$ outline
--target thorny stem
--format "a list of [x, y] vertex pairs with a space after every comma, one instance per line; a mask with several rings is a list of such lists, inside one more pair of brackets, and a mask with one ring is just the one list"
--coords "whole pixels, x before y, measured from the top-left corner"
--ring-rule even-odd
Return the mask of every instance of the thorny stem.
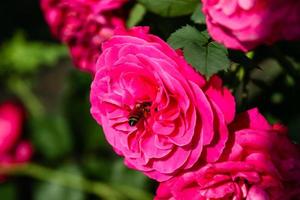
[[247, 87], [250, 80], [250, 72], [247, 68], [246, 70], [242, 65], [238, 65], [240, 66], [237, 66], [236, 76], [237, 76], [239, 80], [239, 84], [237, 88], [236, 93], [235, 92], [237, 102], [236, 102], [239, 108], [242, 104], [243, 106], [247, 100], [248, 94], [248, 89]]

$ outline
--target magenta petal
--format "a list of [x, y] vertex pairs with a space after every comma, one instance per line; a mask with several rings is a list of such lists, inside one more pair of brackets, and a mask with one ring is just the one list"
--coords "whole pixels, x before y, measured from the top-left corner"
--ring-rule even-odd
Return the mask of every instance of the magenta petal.
[[210, 143], [212, 140], [214, 135], [213, 126], [213, 112], [210, 104], [202, 90], [196, 85], [192, 82], [190, 82], [190, 84], [192, 88], [195, 95], [195, 103], [201, 117], [201, 126], [202, 124], [201, 134], [203, 145], [205, 145], [210, 144]]
[[266, 130], [271, 130], [272, 128], [272, 127], [267, 121], [259, 112], [257, 108], [253, 108], [253, 109], [248, 110], [245, 112], [238, 115], [235, 121], [237, 122], [232, 124], [232, 125], [234, 128], [235, 129], [246, 129], [251, 128], [249, 129]]
[[229, 123], [232, 121], [235, 115], [235, 101], [233, 96], [228, 89], [222, 86], [222, 81], [219, 77], [215, 76], [212, 76], [208, 84], [209, 87], [205, 93], [211, 100], [215, 102], [222, 112], [225, 117], [226, 122]]
[[170, 199], [172, 196], [170, 189], [171, 189], [168, 184], [169, 183], [164, 182], [160, 183], [158, 189], [157, 187], [156, 196], [154, 199], [155, 200], [159, 200]]
[[15, 160], [18, 162], [25, 162], [30, 160], [33, 154], [33, 148], [30, 142], [28, 141], [23, 141], [19, 144], [18, 145], [16, 149], [15, 156]]
[[191, 116], [185, 116], [191, 119], [189, 119], [189, 124], [183, 124], [186, 123], [186, 119], [182, 119], [181, 117], [177, 124], [178, 127], [177, 127], [176, 131], [173, 136], [170, 137], [170, 140], [175, 144], [182, 147], [183, 146], [190, 145], [194, 136], [197, 135], [196, 131], [197, 116], [198, 118], [197, 113], [195, 110], [195, 108], [191, 108], [192, 111]]
[[173, 150], [171, 149], [159, 149], [155, 144], [155, 137], [151, 136], [150, 137], [144, 138], [142, 140], [141, 145], [143, 148], [143, 152], [148, 159], [162, 158], [163, 157], [170, 153]]
[[249, 191], [247, 196], [246, 200], [272, 200], [269, 197], [269, 196], [263, 189], [258, 187], [259, 186], [252, 186]]
[[206, 146], [206, 158], [207, 162], [214, 162], [218, 160], [223, 152], [226, 143], [228, 139], [228, 132], [225, 120], [224, 119], [223, 113], [221, 112], [214, 102], [212, 102], [213, 107], [215, 111], [215, 135], [214, 139], [210, 145]]
[[[179, 168], [183, 166], [187, 160], [190, 154], [190, 151], [182, 148], [178, 148], [178, 147], [173, 149], [173, 152], [170, 153], [166, 156], [154, 162], [152, 168], [164, 174], [168, 174], [173, 173]], [[164, 164], [167, 163], [169, 164]]]
[[156, 134], [163, 135], [168, 135], [172, 133], [175, 129], [175, 125], [172, 123], [167, 123], [162, 121], [162, 122], [155, 121], [153, 124], [152, 128], [154, 133]]
[[175, 175], [171, 174], [164, 174], [154, 170], [152, 171], [143, 171], [144, 174], [149, 177], [153, 179], [159, 181], [157, 182], [162, 182], [166, 181], [170, 179]]

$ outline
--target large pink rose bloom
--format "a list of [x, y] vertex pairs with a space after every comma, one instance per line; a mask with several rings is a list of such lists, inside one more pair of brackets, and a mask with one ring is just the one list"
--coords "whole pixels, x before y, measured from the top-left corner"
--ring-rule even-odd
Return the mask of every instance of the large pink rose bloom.
[[[21, 130], [23, 119], [23, 113], [21, 108], [15, 104], [8, 102], [0, 105], [0, 167], [7, 167], [20, 164], [25, 163], [30, 160], [33, 151], [30, 142], [24, 140], [20, 140], [21, 134]], [[2, 177], [0, 173], [0, 181], [4, 178]]]
[[248, 51], [261, 44], [270, 44], [278, 40], [283, 39], [289, 40], [300, 39], [300, 1], [296, 0], [240, 0], [202, 0], [203, 4], [203, 10], [205, 14], [208, 29], [211, 36], [217, 41], [224, 44], [226, 47], [246, 51]]
[[150, 177], [160, 181], [166, 180], [175, 175], [193, 167], [197, 163], [214, 162], [218, 160], [224, 148], [228, 136], [227, 123], [231, 122], [235, 113], [235, 102], [230, 92], [222, 86], [222, 81], [216, 75], [208, 82], [186, 62], [180, 52], [174, 51], [169, 45], [159, 38], [148, 33], [148, 27], [136, 27], [128, 31], [118, 30], [112, 38], [103, 44], [103, 52], [97, 62], [97, 72], [91, 87], [91, 113], [98, 123], [103, 126], [104, 132], [107, 139], [117, 153], [125, 157], [125, 163], [130, 167], [142, 171]]
[[93, 74], [95, 73], [95, 63], [101, 52], [101, 43], [112, 36], [114, 28], [120, 26], [124, 26], [124, 22], [118, 9], [120, 9], [123, 4], [127, 2], [127, 0], [41, 0], [41, 4], [46, 20], [50, 27], [53, 34], [59, 39], [68, 45], [70, 49], [70, 51], [74, 64], [82, 70], [90, 72]]
[[269, 125], [265, 119], [260, 115], [255, 108], [245, 113], [238, 117], [233, 126], [233, 136], [229, 142], [225, 153], [219, 162], [207, 165], [199, 169], [174, 178], [160, 184], [157, 193], [156, 200], [164, 200], [171, 199], [182, 200], [186, 199], [197, 200], [204, 200], [208, 199], [221, 200], [292, 200], [299, 199], [300, 193], [300, 154], [299, 147], [289, 141], [287, 137], [285, 128], [277, 124], [273, 126]]

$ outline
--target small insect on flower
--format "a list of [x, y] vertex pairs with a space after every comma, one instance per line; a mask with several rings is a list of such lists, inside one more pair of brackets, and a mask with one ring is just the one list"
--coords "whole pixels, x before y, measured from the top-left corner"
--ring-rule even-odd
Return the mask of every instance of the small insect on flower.
[[142, 103], [137, 103], [134, 108], [130, 113], [128, 119], [128, 123], [130, 126], [134, 126], [138, 123], [141, 118], [145, 118], [150, 111], [151, 102], [144, 102]]

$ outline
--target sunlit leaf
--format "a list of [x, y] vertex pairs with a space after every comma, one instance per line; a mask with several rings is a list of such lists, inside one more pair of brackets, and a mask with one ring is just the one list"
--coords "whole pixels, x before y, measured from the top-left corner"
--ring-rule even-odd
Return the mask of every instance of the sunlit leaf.
[[57, 60], [63, 57], [67, 56], [67, 51], [65, 47], [61, 45], [53, 44], [48, 44], [43, 42], [31, 41], [26, 40], [24, 34], [19, 32], [15, 34], [13, 38], [5, 43], [1, 46], [0, 53], [0, 71], [11, 71], [21, 73], [26, 73], [35, 71], [38, 68], [42, 66], [51, 66], [55, 64]]
[[138, 24], [143, 18], [146, 13], [146, 11], [145, 7], [141, 4], [137, 3], [131, 10], [127, 21], [127, 27], [132, 27]]
[[188, 63], [194, 67], [200, 72], [206, 76], [209, 77], [219, 71], [228, 69], [230, 65], [230, 62], [228, 58], [228, 53], [226, 48], [216, 42], [212, 41], [209, 37], [206, 31], [200, 32], [195, 28], [188, 25], [180, 29], [175, 32], [169, 37], [168, 42], [175, 50], [179, 48], [183, 49], [184, 55]]
[[199, 4], [196, 8], [191, 17], [191, 20], [195, 22], [197, 24], [205, 24], [206, 22], [205, 16], [202, 11], [202, 4]]

